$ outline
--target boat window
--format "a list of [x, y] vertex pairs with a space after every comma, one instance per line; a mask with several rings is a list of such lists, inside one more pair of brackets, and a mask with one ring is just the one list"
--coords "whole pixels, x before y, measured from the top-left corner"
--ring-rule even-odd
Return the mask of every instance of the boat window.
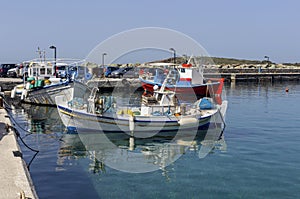
[[159, 93], [157, 97], [157, 101], [160, 101], [162, 98], [162, 94]]
[[35, 76], [37, 75], [37, 68], [32, 68], [33, 72], [32, 75]]
[[185, 69], [183, 68], [180, 69], [182, 73], [185, 73]]
[[48, 75], [52, 75], [52, 69], [51, 68], [47, 68], [46, 74]]
[[57, 66], [57, 70], [65, 70], [66, 68], [66, 66]]
[[45, 75], [45, 68], [40, 68], [40, 75]]
[[77, 67], [73, 67], [72, 66], [71, 71], [77, 71]]

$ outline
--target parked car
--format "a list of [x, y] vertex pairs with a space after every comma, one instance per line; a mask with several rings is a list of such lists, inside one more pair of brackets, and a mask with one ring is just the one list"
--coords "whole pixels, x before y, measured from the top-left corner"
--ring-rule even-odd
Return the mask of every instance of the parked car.
[[104, 69], [104, 76], [106, 77], [110, 77], [112, 72], [119, 69], [119, 67], [107, 66], [105, 66]]
[[119, 78], [125, 76], [123, 75], [134, 68], [131, 67], [126, 67], [122, 68], [119, 68], [119, 69], [112, 72], [111, 73], [111, 77], [118, 77]]
[[17, 65], [15, 64], [1, 64], [0, 67], [0, 77], [7, 77], [7, 73], [9, 69], [16, 68]]

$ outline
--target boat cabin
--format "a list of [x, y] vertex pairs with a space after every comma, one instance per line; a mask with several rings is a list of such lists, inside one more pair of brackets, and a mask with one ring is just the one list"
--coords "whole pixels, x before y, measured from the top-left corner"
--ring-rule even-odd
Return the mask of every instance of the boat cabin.
[[[29, 66], [28, 64], [27, 75], [27, 80], [34, 80], [38, 81], [41, 80], [46, 80], [52, 84], [55, 84], [61, 82], [61, 78], [58, 78], [56, 75], [56, 70], [55, 70], [53, 62], [48, 62], [44, 61], [46, 62], [30, 62]], [[67, 69], [67, 64], [63, 63], [57, 63], [56, 66], [66, 66]]]
[[179, 78], [180, 77], [177, 83], [178, 84], [186, 84], [186, 83], [194, 85], [199, 84], [203, 84], [204, 81], [203, 74], [200, 72], [198, 67], [193, 67], [192, 64], [181, 64], [183, 65], [178, 65], [176, 68], [179, 74]]
[[31, 77], [37, 77], [35, 76], [42, 77], [48, 77], [53, 76], [55, 71], [54, 72], [53, 65], [51, 63], [47, 62], [31, 62], [29, 65], [28, 72], [28, 76]]
[[[32, 62], [29, 64], [28, 71], [28, 76], [31, 77], [38, 77], [41, 79], [46, 77], [47, 78], [55, 77], [56, 71], [52, 62]], [[68, 65], [64, 63], [58, 63], [57, 62], [56, 67], [60, 67], [65, 66], [67, 67]]]
[[191, 64], [179, 64], [173, 65], [175, 64], [159, 63], [152, 63], [150, 66], [155, 68], [150, 68], [152, 69], [152, 73], [143, 73], [140, 78], [150, 81], [154, 82], [155, 84], [159, 84], [159, 85], [163, 83], [168, 73], [170, 73], [169, 76], [168, 84], [171, 85], [183, 86], [200, 85], [204, 83], [204, 79], [202, 71], [197, 67], [196, 67]]

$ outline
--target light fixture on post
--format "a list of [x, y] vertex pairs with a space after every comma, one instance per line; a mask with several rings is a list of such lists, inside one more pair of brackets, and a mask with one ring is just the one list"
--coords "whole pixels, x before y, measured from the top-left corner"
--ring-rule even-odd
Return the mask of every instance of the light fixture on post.
[[269, 61], [269, 57], [268, 56], [264, 56], [265, 60], [266, 58], [268, 63]]
[[102, 56], [102, 66], [103, 68], [105, 63], [104, 60], [105, 55], [107, 55], [107, 53], [103, 53]]
[[54, 72], [55, 70], [54, 74], [56, 74], [56, 52], [57, 54], [56, 47], [53, 45], [48, 48], [53, 49], [54, 49]]
[[269, 56], [264, 56], [264, 58], [265, 58], [267, 62], [267, 66], [265, 67], [269, 67], [270, 65]]
[[168, 50], [173, 51], [174, 59], [174, 64], [176, 64], [176, 52], [174, 48], [171, 48]]

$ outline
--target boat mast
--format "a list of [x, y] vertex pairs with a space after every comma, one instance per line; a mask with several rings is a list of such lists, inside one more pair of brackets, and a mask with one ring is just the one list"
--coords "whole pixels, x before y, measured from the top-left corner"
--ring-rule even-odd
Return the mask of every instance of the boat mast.
[[170, 78], [170, 74], [171, 72], [169, 69], [169, 71], [166, 78], [165, 78], [163, 83], [159, 91], [159, 92], [163, 92], [164, 91], [169, 78]]

